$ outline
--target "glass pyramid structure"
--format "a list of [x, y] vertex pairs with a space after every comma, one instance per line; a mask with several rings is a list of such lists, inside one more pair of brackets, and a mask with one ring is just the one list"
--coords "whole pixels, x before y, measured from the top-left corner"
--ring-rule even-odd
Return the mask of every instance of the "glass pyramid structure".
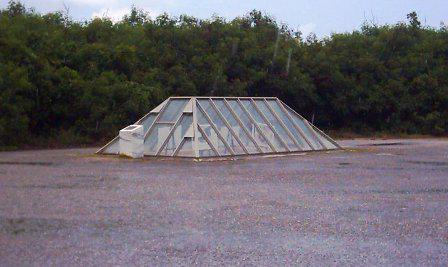
[[212, 157], [224, 157], [257, 154], [271, 154], [321, 150], [331, 150], [341, 148], [337, 143], [277, 98], [273, 97], [170, 97], [135, 123], [121, 130], [119, 135], [99, 150], [97, 154], [122, 154], [137, 153], [131, 157], [152, 156], [187, 157], [193, 158]]

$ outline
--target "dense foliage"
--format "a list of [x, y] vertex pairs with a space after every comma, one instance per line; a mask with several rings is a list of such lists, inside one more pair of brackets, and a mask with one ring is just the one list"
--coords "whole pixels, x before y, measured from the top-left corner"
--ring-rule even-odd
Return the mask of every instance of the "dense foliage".
[[152, 19], [142, 11], [135, 9], [120, 22], [114, 23], [107, 19], [95, 19], [85, 22], [73, 21], [63, 12], [41, 15], [17, 2], [10, 2], [8, 7], [0, 11], [0, 145], [22, 145], [51, 142], [62, 144], [89, 143], [109, 138], [122, 127], [135, 121], [168, 96], [177, 95], [277, 96], [322, 128], [365, 133], [376, 132], [438, 134], [448, 134], [448, 28], [442, 25], [439, 29], [422, 27], [415, 13], [408, 14], [408, 23], [378, 26], [366, 23], [359, 31], [334, 35], [320, 40], [312, 35], [305, 38], [269, 17], [256, 11], [228, 22], [218, 17], [203, 21], [187, 16], [174, 18], [164, 14]]

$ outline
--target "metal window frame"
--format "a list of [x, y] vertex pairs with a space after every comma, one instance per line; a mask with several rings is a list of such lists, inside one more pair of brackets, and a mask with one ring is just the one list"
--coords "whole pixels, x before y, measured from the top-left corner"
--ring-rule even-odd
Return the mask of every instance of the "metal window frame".
[[279, 152], [271, 142], [265, 135], [261, 129], [258, 124], [247, 109], [245, 107], [242, 103], [238, 97], [236, 100], [236, 101], [245, 113], [249, 118], [249, 119], [252, 123], [257, 129], [260, 135], [265, 139], [272, 151], [272, 152], [277, 153]]
[[200, 99], [239, 99], [270, 99], [274, 100], [278, 98], [276, 97], [252, 97], [234, 96], [172, 96], [171, 99], [189, 99], [193, 98]]
[[264, 98], [264, 102], [267, 107], [274, 116], [275, 118], [280, 124], [284, 129], [289, 137], [293, 142], [299, 149], [304, 149], [298, 142], [291, 132], [278, 115], [272, 108], [269, 104], [267, 100], [265, 99]]
[[[197, 159], [198, 155], [195, 150], [196, 144], [196, 137], [195, 130], [198, 124], [194, 122], [197, 121], [196, 116], [196, 98], [192, 97], [188, 103], [187, 102], [187, 106], [191, 101], [192, 108], [191, 106], [191, 115], [192, 119], [191, 121], [193, 129], [193, 137], [188, 137], [182, 136], [182, 139], [174, 151], [171, 155], [171, 157], [175, 157], [179, 153], [180, 149], [184, 144], [186, 142], [187, 138], [191, 140], [192, 144], [191, 143], [191, 147], [193, 151], [193, 157]], [[183, 112], [183, 116], [184, 115], [190, 112]]]
[[[315, 137], [318, 142], [324, 149], [328, 149], [323, 143], [320, 139], [315, 133], [306, 119], [291, 108], [282, 102], [283, 101], [279, 100], [282, 104], [284, 104], [284, 107], [293, 112], [293, 114], [297, 115], [304, 123], [308, 128], [313, 136]], [[295, 124], [295, 121], [294, 122]]]
[[282, 102], [281, 103], [279, 99], [275, 99], [276, 103], [279, 105], [282, 110], [286, 115], [295, 129], [297, 130], [302, 137], [312, 150], [316, 150], [309, 140], [308, 139], [303, 131], [294, 121], [294, 120], [284, 106]]
[[304, 123], [308, 128], [313, 136], [315, 136], [315, 137], [321, 146], [325, 149], [329, 149], [322, 141], [321, 139], [313, 130], [310, 124], [307, 120], [303, 120]]
[[198, 125], [198, 129], [201, 134], [201, 135], [208, 144], [209, 146], [214, 152], [217, 156], [222, 156], [219, 152], [217, 148], [215, 148], [211, 141], [208, 137], [205, 132], [199, 124]]
[[223, 102], [226, 107], [230, 112], [234, 118], [243, 130], [248, 137], [254, 144], [254, 145], [260, 153], [263, 153], [263, 151], [259, 145], [249, 132], [244, 125], [244, 123], [240, 120], [238, 116], [228, 102], [226, 98], [222, 98]]
[[[337, 148], [341, 149], [345, 149], [337, 143], [330, 137], [321, 130], [312, 124], [307, 121], [307, 122], [310, 126], [311, 127], [317, 132], [318, 132], [331, 143]], [[328, 147], [327, 149], [329, 149]]]
[[173, 153], [172, 152], [171, 156], [176, 156], [178, 153], [180, 149], [186, 141], [186, 138], [184, 137], [179, 144], [175, 149]]
[[156, 113], [157, 114], [156, 112], [150, 112], [148, 113], [141, 118], [136, 122], [133, 124], [142, 125], [141, 123], [147, 118], [151, 115], [156, 115], [157, 117]]
[[245, 154], [250, 154], [247, 149], [244, 145], [243, 143], [236, 134], [230, 124], [225, 118], [219, 110], [218, 108], [212, 99], [210, 98], [208, 101], [212, 107], [224, 123], [231, 133], [235, 139], [239, 144], [242, 148], [244, 150]]
[[[191, 142], [194, 142], [194, 138], [192, 137], [184, 137], [180, 143], [176, 148], [172, 155], [171, 155], [172, 157], [177, 156], [180, 150], [187, 141], [189, 138]], [[184, 157], [192, 158], [197, 157], [194, 154], [190, 157], [186, 156], [181, 156]], [[192, 150], [193, 148], [193, 143], [192, 145]]]
[[167, 108], [169, 103], [172, 102], [174, 102], [174, 100], [186, 100], [184, 104], [181, 109], [179, 109], [178, 113], [185, 113], [182, 111], [186, 108], [184, 107], [189, 104], [191, 100], [190, 100], [186, 98], [174, 98], [170, 97], [170, 101], [165, 105], [164, 105], [163, 109], [161, 109], [159, 113], [160, 115], [160, 119], [159, 117], [157, 123], [166, 124], [174, 124], [176, 121], [177, 116], [174, 116], [173, 121], [161, 121], [161, 116], [163, 115]]
[[194, 156], [195, 158], [199, 158], [198, 139], [198, 128], [197, 109], [197, 101], [195, 97], [193, 97], [192, 99], [193, 103], [192, 101], [193, 122], [193, 150]]
[[[141, 122], [149, 116], [154, 114], [158, 114], [170, 99], [171, 98], [169, 98], [165, 100], [154, 108], [149, 112], [146, 114], [136, 122], [133, 124], [138, 124], [143, 123]], [[160, 105], [160, 107], [159, 111], [153, 111], [159, 107]]]
[[[186, 116], [190, 116], [188, 115], [184, 115], [186, 114], [182, 112], [170, 130], [167, 137], [166, 138], [162, 144], [158, 149], [156, 154], [155, 154], [156, 156], [160, 155], [161, 152], [165, 146], [168, 142], [171, 137], [176, 129], [179, 125], [182, 120], [183, 117]], [[182, 138], [183, 140], [183, 137]]]
[[150, 126], [146, 132], [144, 136], [144, 141], [147, 138], [150, 132], [154, 127], [157, 122], [158, 124], [159, 118], [160, 120], [161, 115], [165, 110], [168, 105], [168, 104], [171, 100], [171, 97], [170, 97], [164, 106], [161, 108], [153, 122]]
[[[176, 127], [176, 125], [184, 113], [182, 112], [181, 111], [177, 118], [174, 122], [161, 122], [159, 121], [161, 116], [168, 106], [169, 103], [171, 102], [172, 98], [170, 97], [166, 104], [161, 108], [154, 121], [148, 129], [144, 136], [144, 142], [145, 142], [150, 133], [154, 128], [157, 124], [167, 124], [171, 125], [172, 129], [171, 127], [168, 137], [172, 132]], [[155, 148], [157, 149], [155, 154], [153, 155], [150, 154], [150, 156], [158, 156], [160, 152], [160, 149], [164, 146], [168, 139], [169, 138], [167, 137], [159, 148]], [[188, 101], [187, 99], [187, 103], [188, 105]]]
[[[228, 143], [225, 140], [221, 134], [218, 130], [217, 126], [215, 125], [198, 100], [197, 105], [197, 106], [204, 115], [209, 123], [210, 123], [211, 127], [214, 129], [218, 136], [229, 151], [232, 154], [230, 155], [235, 155], [235, 153]], [[202, 126], [198, 124], [200, 128]]]
[[291, 150], [289, 147], [276, 130], [266, 117], [264, 115], [261, 111], [256, 105], [255, 101], [252, 98], [250, 101], [255, 108], [256, 110], [262, 118], [268, 125], [280, 141], [284, 147], [285, 147], [288, 152], [291, 152]]

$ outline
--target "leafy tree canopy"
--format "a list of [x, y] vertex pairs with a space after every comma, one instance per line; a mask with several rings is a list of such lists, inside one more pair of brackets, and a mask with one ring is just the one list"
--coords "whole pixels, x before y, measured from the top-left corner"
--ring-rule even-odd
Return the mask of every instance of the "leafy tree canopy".
[[178, 18], [163, 14], [154, 18], [147, 13], [134, 7], [120, 22], [114, 23], [109, 18], [99, 18], [84, 22], [73, 21], [63, 12], [39, 14], [16, 1], [10, 1], [8, 7], [0, 11], [0, 146], [19, 146], [50, 142], [61, 144], [91, 143], [108, 139], [122, 127], [135, 121], [168, 96], [179, 95], [270, 96], [277, 96], [322, 128], [367, 133], [373, 132], [439, 134], [448, 134], [448, 28], [443, 25], [438, 29], [422, 26], [415, 11], [407, 15], [408, 22], [394, 25], [374, 25], [366, 23], [356, 32], [335, 34], [321, 40], [314, 35], [303, 37], [301, 33], [275, 21], [272, 17], [255, 10], [244, 16], [228, 21], [217, 16], [204, 20], [185, 15]]

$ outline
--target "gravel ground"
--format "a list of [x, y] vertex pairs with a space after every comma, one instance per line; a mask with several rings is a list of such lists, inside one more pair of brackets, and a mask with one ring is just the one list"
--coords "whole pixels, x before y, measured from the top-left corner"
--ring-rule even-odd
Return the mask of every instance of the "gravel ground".
[[343, 151], [308, 153], [292, 156], [257, 158], [215, 162], [196, 162], [181, 160], [130, 160], [113, 157], [91, 156], [95, 149], [42, 150], [0, 153], [0, 266], [23, 265], [197, 265], [281, 265], [285, 264], [342, 265], [448, 265], [448, 140], [427, 139], [375, 140], [358, 139], [339, 141], [343, 146], [351, 148]]

